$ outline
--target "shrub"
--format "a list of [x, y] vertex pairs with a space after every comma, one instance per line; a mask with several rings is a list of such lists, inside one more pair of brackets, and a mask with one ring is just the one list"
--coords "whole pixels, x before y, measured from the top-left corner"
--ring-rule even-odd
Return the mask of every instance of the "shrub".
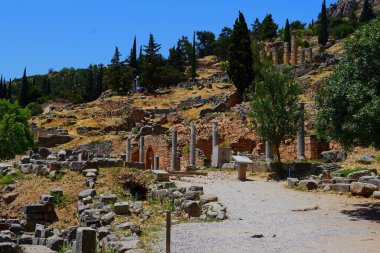
[[32, 116], [35, 116], [41, 114], [43, 111], [42, 106], [39, 104], [35, 102], [31, 102], [33, 103], [29, 103], [26, 108], [30, 110]]
[[340, 24], [332, 29], [332, 34], [335, 39], [341, 39], [346, 37], [353, 33], [355, 30], [355, 29], [352, 25], [348, 24]]
[[54, 203], [59, 207], [65, 207], [70, 198], [68, 194], [64, 194], [62, 195], [58, 193], [53, 193], [52, 195], [54, 198]]
[[226, 141], [222, 142], [219, 146], [223, 148], [226, 148], [231, 146], [231, 143], [229, 141]]
[[187, 146], [184, 146], [182, 150], [182, 154], [186, 154], [190, 153], [190, 145], [185, 145]]

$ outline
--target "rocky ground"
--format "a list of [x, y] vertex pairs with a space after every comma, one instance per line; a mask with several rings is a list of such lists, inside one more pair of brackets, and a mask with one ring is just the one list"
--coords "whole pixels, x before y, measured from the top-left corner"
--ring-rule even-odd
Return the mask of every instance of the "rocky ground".
[[[380, 245], [379, 237], [380, 233], [380, 202], [368, 199], [330, 194], [303, 192], [286, 189], [283, 182], [266, 181], [262, 179], [250, 177], [251, 181], [241, 182], [234, 178], [238, 175], [227, 173], [218, 173], [200, 178], [191, 178], [186, 182], [182, 181], [176, 182], [177, 185], [186, 186], [190, 184], [195, 184], [203, 186], [205, 192], [218, 195], [220, 200], [227, 206], [227, 212], [229, 219], [222, 222], [204, 223], [187, 223], [174, 225], [172, 232], [172, 252], [190, 253], [215, 252], [362, 252], [378, 252]], [[156, 247], [156, 252], [164, 252], [164, 236], [160, 247]]]

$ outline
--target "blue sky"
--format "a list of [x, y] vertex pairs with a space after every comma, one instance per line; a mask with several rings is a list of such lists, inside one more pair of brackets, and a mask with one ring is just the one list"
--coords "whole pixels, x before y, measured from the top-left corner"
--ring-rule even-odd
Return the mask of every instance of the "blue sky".
[[[114, 46], [118, 46], [125, 58], [129, 52], [135, 35], [138, 45], [147, 43], [150, 31], [162, 45], [162, 54], [167, 55], [168, 48], [173, 46], [177, 39], [184, 35], [191, 37], [194, 30], [208, 30], [218, 34], [224, 26], [232, 27], [239, 10], [243, 12], [250, 27], [256, 17], [261, 20], [268, 13], [272, 13], [275, 20], [282, 27], [286, 19], [308, 22], [317, 16], [321, 8], [322, 0], [195, 0], [188, 1], [180, 0], [138, 0], [134, 1], [128, 0], [0, 0], [0, 8], [3, 12], [0, 16], [0, 73], [7, 78], [20, 77], [25, 66], [29, 75], [47, 73], [49, 67], [58, 70], [64, 67], [86, 67], [90, 64], [108, 64], [114, 52]], [[328, 5], [336, 0], [327, 0]]]

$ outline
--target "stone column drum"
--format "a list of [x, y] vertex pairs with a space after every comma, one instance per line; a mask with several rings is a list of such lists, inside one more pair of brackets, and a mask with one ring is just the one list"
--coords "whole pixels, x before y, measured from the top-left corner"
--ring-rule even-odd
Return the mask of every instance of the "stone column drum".
[[298, 54], [297, 49], [298, 51], [297, 40], [297, 32], [295, 31], [294, 30], [291, 34], [291, 56], [290, 63], [293, 65], [297, 65], [297, 60]]
[[190, 167], [196, 168], [196, 127], [194, 123], [191, 123], [191, 134], [190, 139], [191, 137], [190, 148]]
[[289, 42], [285, 42], [284, 45], [284, 58], [283, 60], [285, 65], [288, 65], [289, 63], [289, 50], [290, 52], [289, 47]]
[[171, 166], [171, 170], [174, 171], [177, 169], [177, 131], [178, 130], [174, 129], [172, 135], [172, 153]]
[[278, 55], [278, 51], [277, 47], [273, 47], [272, 49], [271, 47], [272, 57], [272, 58], [274, 66], [277, 66], [279, 64]]
[[144, 163], [144, 136], [141, 136], [139, 140], [140, 141], [139, 146], [139, 163]]
[[298, 109], [300, 113], [299, 121], [298, 122], [297, 141], [297, 159], [298, 161], [302, 161], [306, 160], [305, 155], [305, 146], [304, 127], [304, 103], [300, 102], [299, 104], [298, 102]]
[[312, 48], [306, 48], [305, 51], [305, 56], [306, 62], [311, 63], [313, 60]]

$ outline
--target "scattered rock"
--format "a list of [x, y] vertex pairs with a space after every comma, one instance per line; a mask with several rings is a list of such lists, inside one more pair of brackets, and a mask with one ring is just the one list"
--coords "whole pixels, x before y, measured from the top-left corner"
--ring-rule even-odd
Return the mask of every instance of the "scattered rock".
[[377, 186], [371, 184], [358, 182], [352, 182], [350, 186], [350, 190], [353, 195], [358, 195], [366, 197], [372, 196], [373, 192], [377, 190]]

